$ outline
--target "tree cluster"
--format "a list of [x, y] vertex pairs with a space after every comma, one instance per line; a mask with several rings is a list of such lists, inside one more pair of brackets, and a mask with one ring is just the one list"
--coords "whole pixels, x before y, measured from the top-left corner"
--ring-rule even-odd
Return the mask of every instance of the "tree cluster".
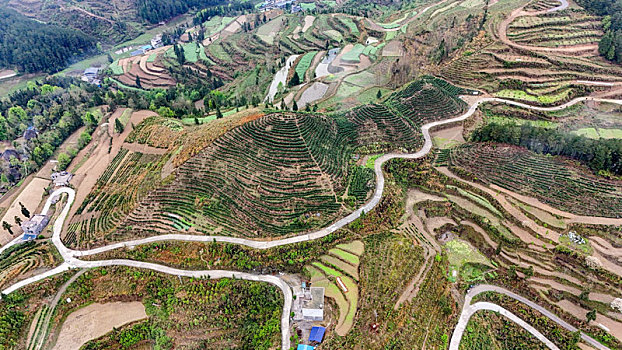
[[73, 61], [84, 56], [95, 49], [95, 40], [80, 32], [53, 25], [41, 23], [26, 17], [13, 10], [0, 7], [0, 67], [16, 68], [21, 72], [31, 73], [36, 72], [55, 72], [65, 67]]
[[[78, 151], [90, 141], [90, 134], [98, 122], [94, 115], [88, 111], [89, 108], [102, 103], [101, 90], [96, 87], [70, 78], [56, 77], [50, 77], [42, 83], [29, 83], [28, 87], [12, 94], [7, 98], [0, 100], [0, 140], [11, 142], [11, 155], [0, 162], [0, 187], [5, 187], [18, 181], [23, 176], [37, 170], [70, 135], [83, 125], [88, 127], [79, 138], [76, 147], [67, 149], [66, 153], [61, 153], [58, 158], [60, 168], [65, 167]], [[28, 140], [21, 138], [29, 127], [37, 131]]]
[[578, 0], [577, 2], [587, 10], [599, 16], [604, 16], [602, 23], [605, 34], [599, 44], [599, 53], [607, 59], [618, 63], [622, 63], [622, 0]]
[[472, 142], [494, 142], [510, 144], [524, 147], [537, 153], [563, 156], [580, 161], [596, 172], [609, 173], [622, 176], [622, 140], [616, 139], [592, 139], [572, 134], [561, 132], [555, 129], [550, 129], [534, 126], [529, 124], [519, 125], [515, 123], [491, 123], [474, 131], [471, 137]]
[[[222, 5], [223, 1], [211, 1], [216, 5], [206, 5], [204, 9], [198, 12], [193, 19], [193, 23], [195, 26], [203, 23], [215, 16], [224, 16], [233, 14], [243, 12], [249, 11], [253, 9], [253, 4], [250, 2], [233, 2], [226, 5]], [[264, 20], [265, 22], [265, 15]]]
[[208, 7], [213, 7], [223, 5], [227, 1], [219, 0], [137, 0], [137, 6], [138, 16], [148, 22], [153, 23], [157, 23], [168, 20], [174, 17], [185, 13], [192, 9], [200, 9]]

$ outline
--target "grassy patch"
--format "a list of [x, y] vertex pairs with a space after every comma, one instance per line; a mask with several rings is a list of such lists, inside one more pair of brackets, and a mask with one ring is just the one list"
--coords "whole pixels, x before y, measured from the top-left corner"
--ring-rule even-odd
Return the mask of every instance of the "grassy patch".
[[348, 275], [352, 277], [357, 280], [359, 279], [358, 270], [356, 267], [349, 264], [333, 256], [329, 255], [324, 255], [319, 258], [324, 263], [330, 265], [344, 272]]
[[359, 35], [359, 31], [358, 28], [351, 18], [343, 16], [338, 16], [339, 20], [343, 22], [348, 28], [351, 33], [357, 36]]
[[359, 43], [356, 43], [353, 48], [342, 56], [342, 60], [350, 62], [356, 62], [356, 63], [360, 62], [360, 58], [359, 57], [363, 52], [365, 48], [365, 46]]
[[355, 266], [359, 265], [360, 261], [358, 256], [346, 251], [336, 248], [331, 250], [328, 252]]
[[329, 276], [338, 277], [342, 276], [342, 273], [338, 271], [319, 262], [314, 262], [311, 264], [319, 269], [324, 273]]
[[492, 212], [498, 216], [503, 217], [502, 213], [495, 207], [485, 198], [463, 189], [455, 186], [449, 185], [446, 187], [456, 189], [462, 196], [466, 197], [485, 208]]
[[467, 281], [482, 275], [481, 274], [488, 270], [477, 265], [488, 265], [489, 263], [487, 258], [465, 241], [458, 239], [454, 239], [445, 243], [445, 248], [447, 252], [448, 260], [450, 265], [449, 272], [449, 276], [450, 281], [455, 282], [463, 267], [467, 264], [469, 265], [462, 275]]
[[[215, 115], [210, 115], [206, 117], [197, 118], [199, 122], [199, 124], [203, 124], [214, 120], [216, 119], [216, 115], [214, 114]], [[183, 123], [187, 125], [192, 125], [196, 124], [195, 118], [185, 118], [181, 119], [182, 123]]]
[[317, 53], [317, 51], [311, 51], [313, 52], [308, 52], [302, 56], [302, 57], [296, 66], [295, 70], [301, 80], [302, 81], [303, 81], [307, 70], [308, 70], [313, 60], [313, 59]]
[[315, 2], [311, 2], [313, 3], [301, 3], [299, 4], [302, 10], [305, 11], [311, 11], [316, 9], [316, 5]]
[[512, 118], [500, 116], [492, 116], [487, 118], [489, 123], [504, 124], [529, 125], [535, 126], [541, 128], [553, 129], [558, 127], [559, 123], [543, 120], [529, 120], [517, 118]]
[[336, 246], [337, 248], [350, 252], [359, 256], [363, 254], [364, 250], [364, 245], [362, 241], [355, 241], [345, 244], [340, 244]]
[[120, 61], [115, 61], [109, 65], [109, 67], [114, 75], [120, 75], [124, 74], [124, 72], [123, 67], [118, 64], [119, 62]]

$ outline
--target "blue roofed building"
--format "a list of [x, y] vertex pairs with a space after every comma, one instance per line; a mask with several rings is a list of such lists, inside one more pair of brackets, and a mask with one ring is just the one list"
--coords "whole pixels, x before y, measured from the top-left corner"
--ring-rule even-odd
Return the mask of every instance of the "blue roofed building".
[[314, 350], [315, 348], [314, 346], [303, 344], [299, 344], [297, 348], [297, 350]]
[[24, 233], [24, 234], [22, 238], [23, 241], [29, 241], [33, 240], [37, 238], [37, 235], [35, 234]]
[[321, 343], [323, 339], [325, 332], [326, 328], [325, 327], [317, 326], [313, 326], [310, 332], [309, 341], [310, 342], [314, 342]]

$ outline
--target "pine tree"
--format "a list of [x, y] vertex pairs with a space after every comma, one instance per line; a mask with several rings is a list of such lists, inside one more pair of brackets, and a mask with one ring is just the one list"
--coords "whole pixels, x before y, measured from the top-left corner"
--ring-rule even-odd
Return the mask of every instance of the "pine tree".
[[292, 110], [294, 111], [298, 111], [298, 106], [295, 100], [293, 100]]
[[120, 133], [122, 133], [124, 131], [124, 127], [120, 120], [118, 118], [116, 119], [115, 120], [115, 124], [114, 129], [115, 127], [115, 132]]
[[6, 230], [12, 235], [13, 235], [12, 228], [12, 227], [8, 222], [4, 221], [2, 223], [2, 227]]
[[19, 204], [21, 208], [21, 212], [24, 217], [29, 218], [30, 218], [30, 213], [28, 209], [24, 206], [22, 202], [19, 202]]
[[294, 72], [294, 74], [292, 78], [289, 82], [288, 86], [291, 87], [296, 86], [300, 84], [300, 77], [299, 77], [297, 72]]

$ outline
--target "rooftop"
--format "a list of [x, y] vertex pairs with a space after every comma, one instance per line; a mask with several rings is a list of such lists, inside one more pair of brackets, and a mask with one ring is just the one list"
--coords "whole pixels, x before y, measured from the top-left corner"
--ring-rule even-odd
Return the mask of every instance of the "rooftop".
[[323, 287], [310, 287], [309, 291], [312, 297], [303, 301], [303, 308], [308, 309], [324, 309], [324, 293], [325, 291]]
[[312, 342], [314, 341], [320, 343], [322, 342], [325, 333], [326, 327], [316, 326], [312, 327], [309, 338], [309, 341]]

